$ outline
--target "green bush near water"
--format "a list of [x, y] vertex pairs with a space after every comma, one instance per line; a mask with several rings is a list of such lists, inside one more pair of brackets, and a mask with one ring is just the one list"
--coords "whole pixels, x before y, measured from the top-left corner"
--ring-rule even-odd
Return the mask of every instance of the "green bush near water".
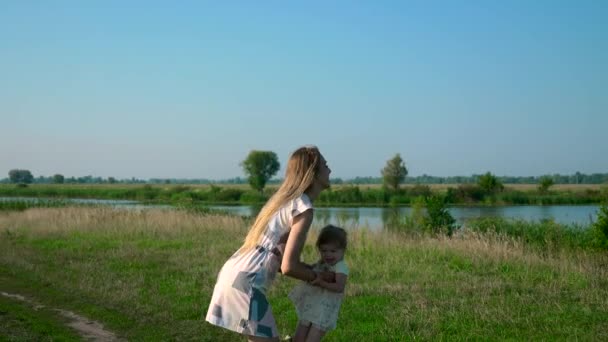
[[594, 245], [599, 248], [604, 250], [608, 250], [608, 204], [603, 204], [600, 208], [596, 222], [592, 225], [592, 229], [591, 229], [593, 237]]

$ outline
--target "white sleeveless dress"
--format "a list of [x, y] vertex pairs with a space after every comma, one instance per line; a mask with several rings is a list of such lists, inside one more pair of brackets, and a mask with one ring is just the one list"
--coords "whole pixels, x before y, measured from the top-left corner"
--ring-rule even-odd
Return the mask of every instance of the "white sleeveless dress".
[[274, 279], [280, 266], [284, 247], [279, 241], [286, 241], [285, 237], [289, 234], [293, 218], [307, 210], [312, 208], [312, 204], [306, 193], [291, 201], [277, 211], [270, 220], [261, 242], [257, 247], [240, 255], [237, 251], [223, 266], [219, 273], [206, 317], [206, 322], [246, 335], [265, 337], [275, 337], [279, 336], [275, 320], [266, 297], [266, 292]]

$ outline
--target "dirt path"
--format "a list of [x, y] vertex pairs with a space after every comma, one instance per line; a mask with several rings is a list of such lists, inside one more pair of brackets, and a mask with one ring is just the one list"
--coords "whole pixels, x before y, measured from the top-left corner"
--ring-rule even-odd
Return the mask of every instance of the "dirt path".
[[[56, 308], [47, 308], [50, 310], [57, 312], [69, 321], [65, 324], [75, 330], [84, 339], [90, 341], [110, 342], [117, 341], [124, 341], [124, 340], [117, 338], [115, 334], [110, 331], [104, 329], [103, 325], [100, 322], [94, 321], [70, 311]], [[18, 294], [12, 294], [4, 292], [0, 292], [0, 295], [15, 300], [22, 301], [32, 306], [34, 310], [39, 310], [47, 307], [40, 304], [31, 299], [30, 299]]]

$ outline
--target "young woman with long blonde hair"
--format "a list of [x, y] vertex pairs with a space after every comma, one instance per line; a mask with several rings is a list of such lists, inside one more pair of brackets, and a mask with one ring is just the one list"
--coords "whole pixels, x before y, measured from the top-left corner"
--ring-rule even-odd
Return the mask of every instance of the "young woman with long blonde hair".
[[207, 314], [206, 319], [209, 323], [231, 330], [246, 336], [249, 341], [279, 341], [279, 336], [277, 326], [265, 293], [280, 269], [284, 275], [306, 281], [314, 281], [318, 279], [333, 281], [335, 274], [331, 272], [316, 272], [299, 260], [313, 218], [313, 202], [323, 190], [329, 187], [330, 168], [316, 146], [306, 146], [297, 149], [289, 158], [284, 181], [276, 192], [268, 201], [258, 215], [248, 233], [243, 244], [223, 266], [219, 273]]

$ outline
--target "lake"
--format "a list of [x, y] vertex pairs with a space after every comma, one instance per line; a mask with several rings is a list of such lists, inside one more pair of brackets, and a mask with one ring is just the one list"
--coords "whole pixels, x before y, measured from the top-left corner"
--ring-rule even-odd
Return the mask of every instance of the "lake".
[[[568, 224], [588, 225], [597, 218], [598, 205], [575, 206], [569, 205], [553, 205], [551, 206], [504, 206], [490, 207], [486, 206], [474, 207], [450, 207], [449, 211], [459, 224], [463, 224], [469, 219], [483, 217], [500, 217], [536, 221], [548, 219], [552, 219], [559, 223]], [[348, 227], [367, 227], [373, 229], [380, 229], [384, 227], [385, 223], [396, 216], [409, 216], [413, 209], [409, 207], [390, 208], [368, 207], [346, 208], [315, 208], [315, 222], [319, 222], [324, 225], [330, 223]], [[254, 214], [254, 208], [250, 206], [209, 206], [215, 209], [219, 209], [240, 215], [247, 216]]]
[[[548, 219], [552, 219], [559, 223], [568, 224], [588, 225], [597, 218], [598, 205], [583, 205], [579, 206], [569, 205], [552, 205], [550, 206], [500, 206], [490, 207], [486, 206], [472, 207], [450, 207], [449, 211], [459, 224], [463, 224], [469, 219], [483, 217], [501, 217], [536, 221]], [[369, 207], [341, 208], [332, 207], [326, 208], [315, 208], [315, 222], [324, 225], [330, 223], [347, 227], [367, 227], [371, 229], [382, 229], [386, 223], [397, 215], [402, 216], [407, 216], [411, 214], [413, 208], [407, 207], [391, 208]], [[155, 208], [172, 209], [171, 205], [145, 205], [136, 201], [122, 200], [82, 199], [62, 199], [62, 200], [80, 203], [109, 205], [113, 207], [135, 209]], [[214, 209], [219, 209], [231, 213], [244, 216], [252, 216], [257, 210], [251, 206], [208, 206]], [[49, 200], [45, 199], [18, 197], [0, 197], [0, 201], [24, 200], [30, 201]]]

